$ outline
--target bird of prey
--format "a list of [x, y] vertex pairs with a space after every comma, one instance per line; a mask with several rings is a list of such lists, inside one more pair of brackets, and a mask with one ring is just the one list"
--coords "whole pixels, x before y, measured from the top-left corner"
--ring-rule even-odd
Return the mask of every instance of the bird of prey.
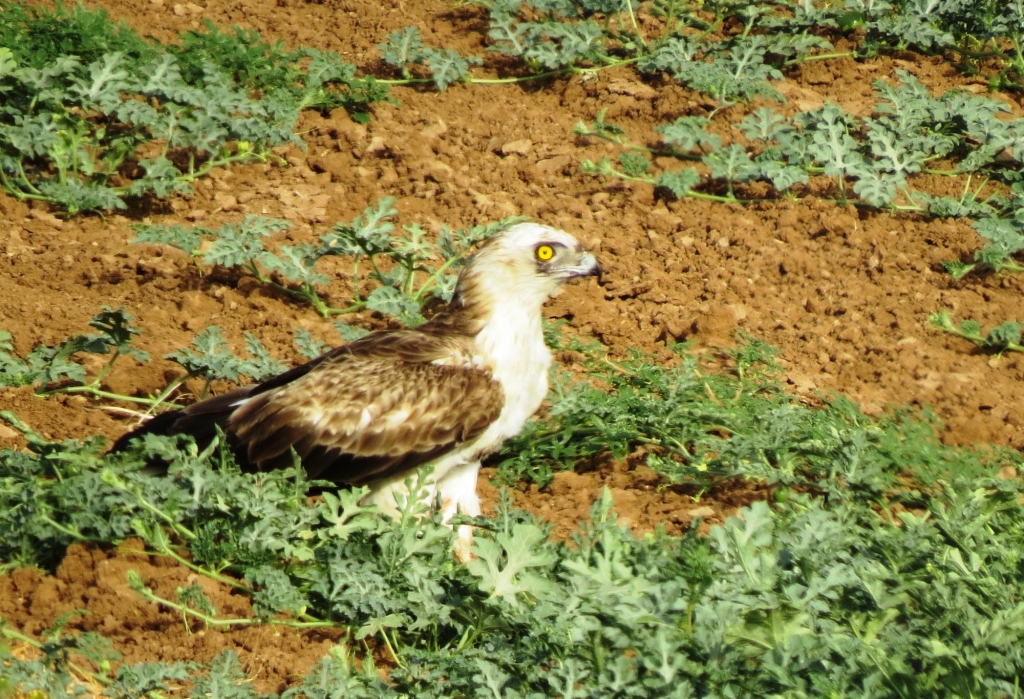
[[[209, 443], [220, 426], [243, 470], [262, 471], [292, 466], [294, 449], [310, 477], [350, 486], [369, 486], [366, 500], [392, 516], [399, 516], [395, 493], [407, 493], [405, 481], [424, 465], [434, 467], [428, 483], [422, 484], [431, 504], [440, 493], [445, 522], [458, 511], [473, 516], [481, 514], [475, 485], [482, 460], [519, 432], [546, 396], [548, 371], [552, 358], [543, 338], [541, 308], [548, 297], [570, 279], [602, 273], [598, 260], [568, 233], [543, 225], [523, 222], [494, 237], [471, 258], [462, 270], [450, 305], [419, 328], [374, 332], [260, 384], [241, 387], [185, 408], [163, 413], [117, 441], [114, 451], [125, 449], [131, 439], [148, 433], [193, 435], [200, 444]], [[456, 545], [457, 558], [469, 558], [471, 528], [462, 526]]]

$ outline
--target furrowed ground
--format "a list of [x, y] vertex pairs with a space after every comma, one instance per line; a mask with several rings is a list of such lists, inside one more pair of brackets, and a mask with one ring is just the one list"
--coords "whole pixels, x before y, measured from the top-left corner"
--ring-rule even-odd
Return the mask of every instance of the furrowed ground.
[[[608, 3], [593, 21], [615, 35], [609, 61], [582, 52], [574, 65], [590, 68], [635, 55], [639, 60], [596, 71], [567, 71], [540, 52], [529, 60], [488, 48], [513, 45], [492, 24], [499, 3], [238, 0], [90, 2], [144, 37], [172, 46], [188, 31], [253, 29], [268, 41], [329, 52], [387, 84], [388, 100], [331, 102], [306, 90], [291, 144], [235, 138], [219, 155], [225, 164], [191, 176], [187, 154], [170, 154], [180, 177], [163, 180], [139, 162], [158, 155], [160, 142], [144, 143], [107, 183], [125, 207], [93, 205], [82, 193], [20, 185], [9, 160], [0, 201], [0, 332], [0, 374], [27, 376], [0, 389], [0, 407], [22, 422], [0, 422], [4, 531], [15, 531], [0, 554], [0, 618], [12, 656], [0, 661], [19, 681], [0, 680], [0, 696], [54, 695], [75, 684], [116, 696], [281, 693], [297, 696], [1017, 696], [1022, 646], [1019, 467], [1024, 421], [1019, 322], [1024, 277], [1014, 272], [1024, 208], [1018, 173], [1024, 138], [1020, 62], [1006, 38], [970, 45], [976, 60], [926, 38], [888, 46], [868, 29], [874, 15], [855, 8], [796, 32], [831, 44], [772, 50], [747, 81], [704, 81], [669, 61], [639, 71], [674, 17], [693, 17], [679, 34], [696, 40], [791, 34], [804, 6], [718, 5]], [[393, 327], [430, 312], [431, 289], [379, 297], [403, 262], [393, 255], [376, 278], [365, 264], [354, 279], [351, 256], [287, 257], [280, 246], [314, 246], [331, 231], [352, 246], [389, 205], [384, 221], [420, 225], [430, 246], [441, 233], [523, 216], [573, 232], [600, 256], [605, 278], [572, 285], [546, 307], [562, 370], [546, 417], [486, 468], [485, 508], [501, 504], [472, 567], [452, 566], [442, 526], [380, 522], [349, 499], [309, 498], [295, 473], [264, 484], [210, 470], [220, 457], [157, 444], [184, 474], [170, 486], [64, 440], [117, 439], [148, 406], [81, 391], [35, 394], [92, 381], [101, 392], [143, 399], [176, 384], [180, 401], [302, 361], [304, 352], [362, 329]], [[38, 348], [98, 330], [123, 354], [106, 374], [110, 353], [77, 352], [84, 376], [18, 364]], [[407, 26], [424, 46], [482, 58], [438, 79], [439, 54], [388, 61]], [[252, 233], [279, 262], [217, 247], [250, 216], [281, 220]], [[209, 370], [216, 338], [181, 353], [213, 325], [242, 362]], [[523, 16], [538, 21], [564, 3], [538, 3]], [[785, 22], [775, 25], [745, 8], [772, 7]], [[249, 82], [241, 92], [257, 100], [274, 87]], [[127, 190], [132, 176], [150, 184], [141, 197]], [[175, 224], [196, 236], [168, 245]], [[892, 8], [895, 17], [916, 16], [910, 3]], [[549, 71], [546, 79], [502, 81]]]

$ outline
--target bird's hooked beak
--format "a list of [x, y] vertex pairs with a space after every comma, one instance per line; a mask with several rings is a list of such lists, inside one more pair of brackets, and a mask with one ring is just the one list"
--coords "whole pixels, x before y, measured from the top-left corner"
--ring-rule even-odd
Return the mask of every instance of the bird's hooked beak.
[[603, 270], [597, 258], [590, 252], [586, 251], [582, 251], [578, 256], [574, 265], [564, 267], [560, 270], [567, 279], [579, 277], [592, 276], [597, 276], [600, 282]]

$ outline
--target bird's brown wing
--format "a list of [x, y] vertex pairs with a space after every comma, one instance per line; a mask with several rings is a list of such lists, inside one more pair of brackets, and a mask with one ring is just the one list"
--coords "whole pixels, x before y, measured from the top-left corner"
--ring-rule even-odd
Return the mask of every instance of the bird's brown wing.
[[487, 371], [472, 368], [468, 335], [476, 329], [434, 321], [422, 328], [373, 333], [258, 385], [241, 387], [182, 409], [163, 413], [117, 440], [111, 451], [124, 451], [134, 439], [150, 434], [190, 434], [201, 444], [208, 444], [219, 428], [226, 432], [243, 469], [268, 470], [292, 465], [291, 448], [295, 449], [311, 477], [356, 485], [418, 467], [479, 436], [501, 414], [505, 392]]
[[250, 396], [230, 414], [226, 431], [240, 457], [251, 469], [268, 470], [291, 465], [293, 447], [310, 476], [346, 484], [359, 485], [420, 466], [479, 436], [499, 415], [505, 400], [503, 390], [488, 372], [469, 367], [405, 361], [398, 355], [340, 353], [322, 362], [288, 384]]

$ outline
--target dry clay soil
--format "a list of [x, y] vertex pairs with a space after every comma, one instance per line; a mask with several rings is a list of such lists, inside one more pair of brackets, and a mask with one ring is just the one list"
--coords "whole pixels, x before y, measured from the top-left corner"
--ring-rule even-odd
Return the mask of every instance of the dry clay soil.
[[[129, 243], [136, 222], [201, 224], [213, 228], [252, 213], [284, 218], [294, 226], [276, 242], [310, 241], [335, 221], [350, 220], [382, 196], [396, 196], [402, 223], [460, 227], [520, 214], [574, 233], [598, 254], [607, 274], [570, 287], [545, 309], [549, 317], [566, 319], [574, 331], [598, 337], [616, 355], [634, 347], [670, 358], [665, 344], [689, 339], [706, 348], [727, 347], [737, 327], [780, 348], [790, 390], [812, 401], [831, 392], [846, 394], [872, 415], [891, 405], [930, 406], [948, 426], [942, 438], [957, 445], [983, 441], [1024, 447], [1022, 366], [1016, 357], [992, 358], [959, 339], [929, 330], [926, 316], [941, 307], [990, 325], [1019, 317], [1021, 278], [977, 277], [954, 283], [942, 270], [941, 261], [968, 257], [982, 242], [967, 223], [882, 214], [808, 199], [743, 207], [691, 200], [664, 201], [649, 186], [612, 183], [582, 173], [580, 163], [615, 154], [610, 145], [576, 139], [570, 129], [606, 109], [606, 119], [626, 128], [634, 140], [655, 142], [654, 125], [708, 112], [703, 97], [669, 82], [643, 82], [627, 67], [582, 80], [579, 76], [518, 85], [454, 85], [442, 94], [430, 89], [395, 88], [399, 106], [379, 105], [365, 127], [339, 109], [328, 118], [306, 113], [299, 126], [308, 148], [283, 151], [286, 164], [234, 167], [197, 183], [195, 195], [108, 217], [80, 216], [66, 220], [0, 194], [0, 328], [12, 332], [19, 354], [87, 330], [87, 321], [105, 305], [127, 308], [143, 331], [137, 344], [157, 359], [146, 365], [125, 358], [106, 384], [117, 393], [154, 392], [176, 376], [175, 365], [158, 358], [183, 346], [208, 325], [220, 326], [236, 351], [243, 350], [243, 332], [253, 332], [279, 357], [297, 361], [292, 332], [301, 326], [323, 341], [338, 343], [336, 332], [310, 309], [239, 274], [200, 275], [183, 253]], [[260, 629], [187, 633], [179, 617], [137, 598], [126, 585], [125, 572], [135, 568], [157, 593], [167, 597], [190, 580], [190, 571], [125, 547], [113, 552], [74, 546], [54, 576], [27, 569], [0, 578], [0, 615], [27, 633], [38, 633], [66, 610], [89, 609], [71, 625], [110, 637], [127, 661], [210, 659], [226, 647], [236, 650], [261, 691], [280, 691], [308, 670], [335, 639], [329, 635]], [[174, 5], [168, 0], [107, 0], [97, 4], [141, 32], [165, 41], [207, 19], [225, 28], [235, 24], [259, 30], [266, 38], [335, 51], [370, 74], [389, 76], [375, 46], [394, 30], [416, 24], [427, 44], [485, 56], [483, 10], [451, 7], [442, 0], [369, 1], [223, 0]], [[555, 522], [557, 536], [567, 536], [605, 485], [611, 488], [622, 520], [643, 532], [661, 523], [678, 532], [697, 516], [716, 523], [757, 494], [727, 487], [696, 502], [683, 490], [659, 487], [654, 474], [629, 462], [559, 475], [546, 489], [515, 492], [516, 502]], [[812, 109], [829, 100], [857, 114], [869, 114], [875, 102], [870, 81], [908, 69], [936, 94], [956, 86], [982, 93], [985, 87], [962, 77], [940, 60], [906, 55], [859, 62], [840, 58], [792, 67], [778, 88], [789, 97], [785, 110]], [[11, 410], [45, 436], [60, 440], [100, 433], [114, 439], [129, 427], [126, 416], [83, 397], [39, 400], [27, 389], [0, 392], [0, 410]], [[246, 616], [249, 602], [208, 580], [201, 580], [222, 616]], [[334, 306], [346, 304], [350, 281], [339, 264], [327, 295]], [[0, 425], [0, 445], [24, 447], [18, 434]], [[381, 320], [365, 316], [355, 322], [381, 328]], [[484, 482], [483, 495], [492, 502], [496, 489]], [[1021, 106], [1000, 93], [1016, 115]]]

